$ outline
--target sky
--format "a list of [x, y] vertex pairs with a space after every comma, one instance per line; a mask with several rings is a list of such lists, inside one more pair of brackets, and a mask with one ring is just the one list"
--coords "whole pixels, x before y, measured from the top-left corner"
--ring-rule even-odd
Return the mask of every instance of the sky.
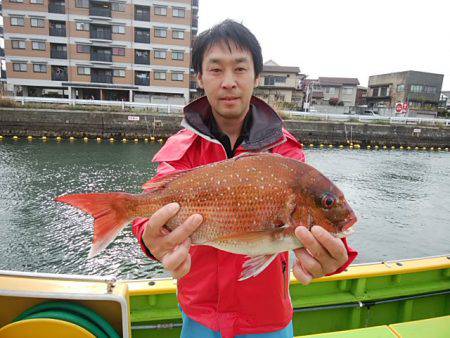
[[241, 22], [253, 32], [261, 44], [264, 61], [273, 60], [283, 66], [297, 66], [308, 78], [327, 77], [357, 77], [362, 86], [367, 86], [369, 75], [373, 75], [408, 70], [412, 70], [444, 74], [444, 78], [442, 90], [450, 90], [450, 1], [446, 0], [370, 0], [236, 0], [199, 0], [199, 33], [228, 18]]

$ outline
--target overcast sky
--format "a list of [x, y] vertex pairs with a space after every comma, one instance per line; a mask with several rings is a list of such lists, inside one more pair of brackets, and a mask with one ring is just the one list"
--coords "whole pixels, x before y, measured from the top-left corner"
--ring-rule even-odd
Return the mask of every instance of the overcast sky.
[[413, 70], [444, 74], [443, 90], [450, 90], [450, 0], [370, 0], [224, 0], [199, 0], [199, 32], [227, 18], [231, 18], [246, 25], [256, 36], [262, 46], [264, 61], [271, 59], [284, 66], [299, 66], [302, 73], [313, 79], [319, 76], [344, 77], [357, 77], [362, 85], [367, 86], [369, 75], [408, 70]]

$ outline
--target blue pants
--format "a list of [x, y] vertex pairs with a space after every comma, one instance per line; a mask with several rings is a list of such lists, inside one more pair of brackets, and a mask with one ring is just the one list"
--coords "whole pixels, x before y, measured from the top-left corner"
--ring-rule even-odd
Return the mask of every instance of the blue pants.
[[[216, 332], [191, 319], [182, 312], [183, 325], [182, 329], [181, 338], [222, 338], [220, 332]], [[269, 333], [239, 335], [234, 338], [293, 338], [293, 327], [291, 322], [288, 326], [281, 330]]]

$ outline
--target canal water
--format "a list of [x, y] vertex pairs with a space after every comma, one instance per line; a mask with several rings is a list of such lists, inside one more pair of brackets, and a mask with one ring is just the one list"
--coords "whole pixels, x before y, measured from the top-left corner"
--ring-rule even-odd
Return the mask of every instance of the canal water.
[[[140, 192], [140, 188], [155, 172], [155, 166], [150, 160], [160, 147], [159, 143], [98, 143], [91, 140], [87, 143], [49, 140], [45, 144], [42, 140], [22, 141], [2, 140], [0, 144], [0, 269], [39, 272], [99, 275], [113, 275], [123, 278], [157, 277], [166, 275], [159, 264], [148, 259], [142, 254], [129, 226], [106, 251], [91, 260], [87, 259], [93, 232], [91, 218], [78, 210], [52, 200], [59, 195], [71, 193], [117, 191]], [[349, 239], [350, 244], [360, 252], [358, 263], [450, 254], [450, 152], [383, 150], [332, 150], [306, 149], [307, 161], [332, 179], [343, 191], [358, 216], [357, 230]]]

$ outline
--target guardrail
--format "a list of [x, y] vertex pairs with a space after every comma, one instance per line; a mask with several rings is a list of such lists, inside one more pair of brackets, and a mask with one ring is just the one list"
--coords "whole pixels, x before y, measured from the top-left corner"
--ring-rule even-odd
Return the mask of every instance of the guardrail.
[[383, 122], [391, 124], [425, 124], [450, 126], [450, 119], [434, 118], [403, 117], [399, 116], [375, 116], [369, 115], [347, 114], [326, 114], [324, 113], [310, 112], [290, 111], [284, 110], [284, 113], [291, 118], [296, 116], [307, 119], [312, 118], [327, 121], [352, 121], [365, 122], [374, 121]]
[[23, 105], [26, 103], [44, 103], [65, 104], [73, 106], [76, 105], [96, 105], [104, 107], [111, 106], [121, 107], [122, 109], [129, 108], [151, 109], [162, 113], [173, 114], [182, 113], [184, 106], [182, 105], [161, 104], [153, 103], [136, 102], [122, 101], [112, 101], [84, 99], [65, 99], [61, 98], [39, 97], [29, 97], [25, 96], [17, 97], [13, 97], [4, 97], [4, 99], [10, 99], [19, 102]]

